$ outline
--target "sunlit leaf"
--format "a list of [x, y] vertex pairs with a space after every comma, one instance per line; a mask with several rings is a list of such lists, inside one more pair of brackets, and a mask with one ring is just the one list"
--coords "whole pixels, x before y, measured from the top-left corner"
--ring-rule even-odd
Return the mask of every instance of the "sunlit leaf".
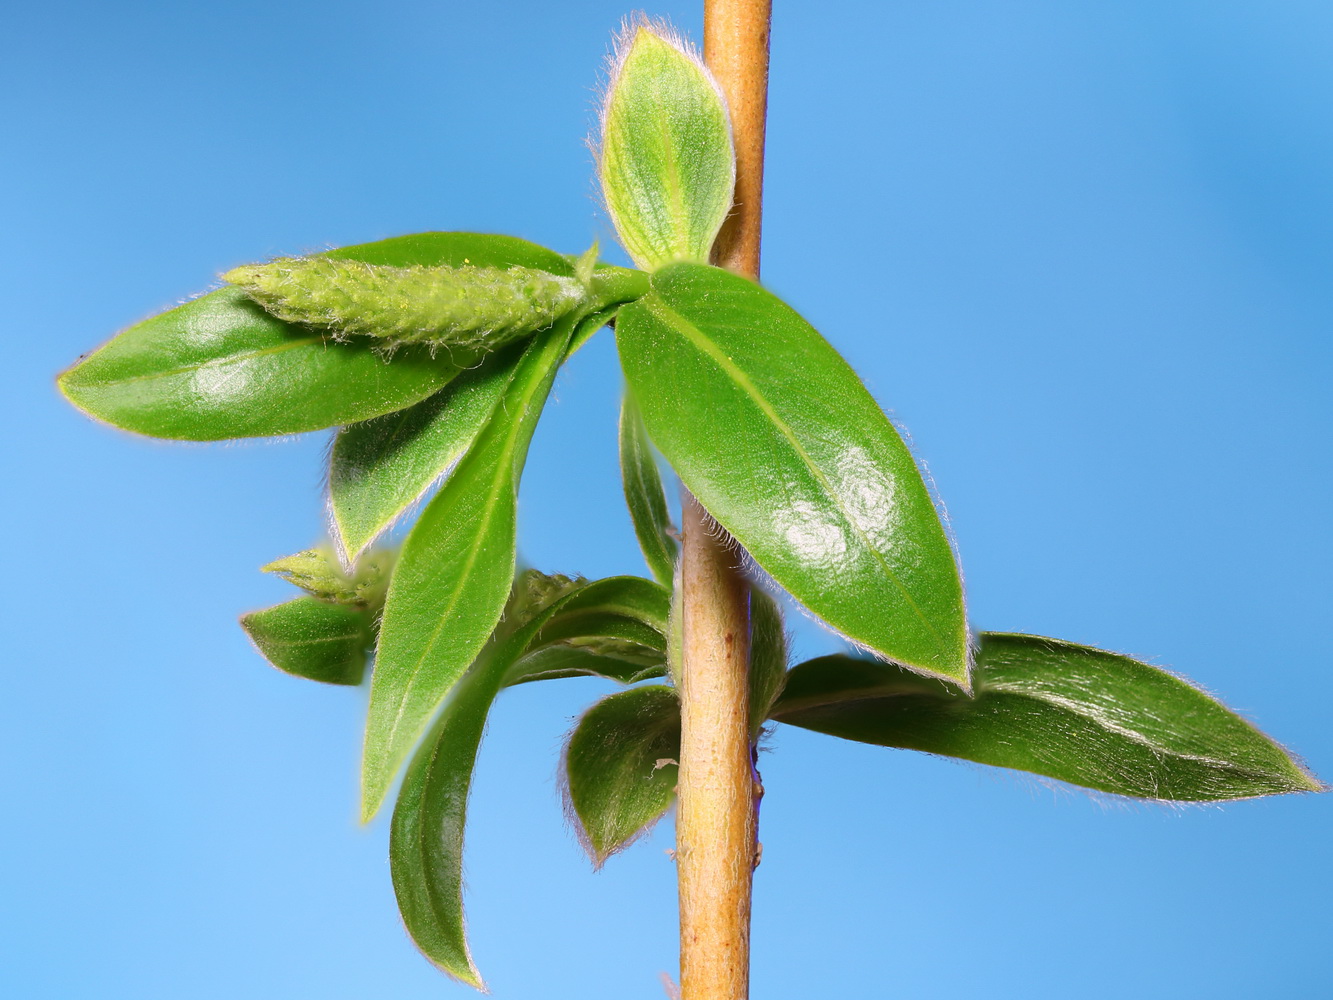
[[910, 668], [967, 683], [968, 643], [960, 580], [950, 546], [928, 490], [907, 448], [851, 368], [809, 324], [769, 292], [740, 276], [701, 264], [676, 264], [653, 274], [651, 294], [623, 308], [616, 321], [621, 363], [650, 437], [697, 499], [774, 580], [825, 622], [852, 640]]
[[[92, 416], [126, 430], [163, 438], [203, 440], [295, 433], [366, 420], [407, 407], [437, 391], [459, 372], [445, 354], [435, 358], [425, 347], [395, 352], [390, 361], [370, 349], [366, 341], [338, 343], [311, 329], [287, 324], [269, 315], [238, 289], [228, 286], [132, 326], [61, 375], [58, 385], [72, 403]], [[375, 264], [516, 264], [573, 273], [568, 258], [512, 237], [465, 233], [425, 233], [334, 250], [326, 256]]]
[[719, 87], [688, 43], [657, 25], [631, 25], [618, 41], [616, 63], [603, 110], [599, 171], [605, 201], [623, 246], [640, 267], [652, 267], [677, 259], [704, 261], [731, 206], [735, 181], [735, 166], [727, 108]]

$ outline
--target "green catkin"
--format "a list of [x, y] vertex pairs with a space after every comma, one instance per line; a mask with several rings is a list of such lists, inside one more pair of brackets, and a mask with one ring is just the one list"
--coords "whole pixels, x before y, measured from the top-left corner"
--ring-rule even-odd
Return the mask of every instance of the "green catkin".
[[327, 327], [337, 338], [365, 334], [391, 346], [423, 343], [485, 354], [537, 330], [545, 329], [589, 300], [588, 281], [524, 267], [497, 268], [466, 265], [458, 267], [391, 267], [323, 257], [287, 258], [237, 268], [222, 276], [280, 319], [299, 324]]

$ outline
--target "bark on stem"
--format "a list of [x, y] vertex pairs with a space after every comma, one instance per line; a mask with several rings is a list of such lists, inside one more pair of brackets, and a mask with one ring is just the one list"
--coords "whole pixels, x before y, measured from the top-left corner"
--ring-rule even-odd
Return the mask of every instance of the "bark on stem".
[[[681, 674], [682, 740], [678, 788], [677, 853], [680, 907], [682, 1000], [744, 1000], [748, 997], [751, 890], [756, 851], [757, 797], [748, 719], [749, 591], [728, 539], [687, 491], [684, 496], [681, 579], [683, 646]], [[704, 58], [728, 97], [737, 157], [736, 205], [714, 246], [715, 264], [758, 278], [769, 29], [771, 0], [705, 0]]]

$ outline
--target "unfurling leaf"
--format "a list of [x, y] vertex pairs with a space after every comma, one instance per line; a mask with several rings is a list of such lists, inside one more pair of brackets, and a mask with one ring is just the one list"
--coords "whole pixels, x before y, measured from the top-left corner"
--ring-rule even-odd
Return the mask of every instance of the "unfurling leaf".
[[652, 275], [652, 293], [622, 309], [616, 323], [622, 367], [651, 439], [708, 512], [738, 541], [761, 568], [808, 609], [851, 640], [912, 669], [968, 683], [968, 638], [960, 580], [949, 542], [924, 481], [904, 443], [849, 366], [809, 324], [769, 292], [743, 277], [700, 264], [675, 264]]
[[1160, 800], [1214, 801], [1319, 789], [1323, 787], [1267, 736], [1186, 681], [1128, 657], [1056, 640], [1017, 634], [983, 633], [973, 674], [974, 698], [948, 685], [886, 664], [844, 656], [821, 657], [796, 666], [770, 716], [779, 721], [860, 742], [925, 751], [1039, 774], [1109, 793]]
[[569, 738], [563, 759], [564, 782], [569, 804], [594, 862], [599, 868], [610, 855], [624, 848], [665, 813], [674, 800], [681, 738], [679, 701], [674, 688], [654, 684], [605, 697], [584, 714]]
[[499, 408], [442, 489], [427, 506], [403, 546], [386, 601], [369, 704], [362, 772], [362, 818], [369, 819], [377, 810], [392, 781], [453, 686], [480, 651], [499, 620], [514, 576], [517, 490], [530, 439], [575, 327], [572, 316], [530, 344], [513, 372]]
[[262, 567], [263, 571], [280, 576], [288, 582], [323, 600], [377, 611], [382, 607], [394, 564], [394, 552], [386, 549], [374, 550], [363, 555], [350, 572], [345, 569], [329, 547], [319, 547], [280, 558]]
[[679, 548], [669, 516], [666, 498], [659, 473], [639, 415], [631, 397], [627, 395], [622, 404], [619, 426], [619, 452], [624, 494], [639, 544], [650, 570], [660, 583], [671, 586]]
[[602, 116], [602, 134], [598, 166], [604, 198], [623, 247], [640, 267], [651, 268], [677, 260], [705, 261], [733, 200], [735, 165], [727, 108], [720, 89], [691, 46], [663, 26], [633, 23], [621, 34]]
[[[272, 317], [237, 288], [222, 288], [129, 328], [59, 376], [59, 388], [75, 406], [92, 416], [128, 431], [169, 439], [205, 440], [297, 433], [366, 420], [408, 407], [437, 391], [459, 373], [457, 366], [422, 347], [396, 352], [391, 363], [362, 344], [332, 343], [319, 333]], [[572, 276], [575, 268], [566, 257], [513, 237], [468, 233], [423, 233], [330, 251], [327, 258], [390, 267], [474, 265], [492, 267], [522, 266]]]
[[241, 624], [258, 649], [273, 666], [296, 676], [332, 684], [355, 685], [360, 683], [364, 673], [369, 648], [373, 641], [373, 615], [369, 610], [302, 596], [282, 604], [241, 616]]

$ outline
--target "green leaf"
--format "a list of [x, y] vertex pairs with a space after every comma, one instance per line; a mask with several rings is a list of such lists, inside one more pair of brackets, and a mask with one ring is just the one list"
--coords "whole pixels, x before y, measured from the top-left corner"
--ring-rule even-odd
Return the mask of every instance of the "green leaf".
[[566, 793], [582, 839], [597, 867], [640, 835], [668, 810], [674, 799], [679, 766], [681, 730], [679, 701], [675, 689], [655, 684], [617, 693], [601, 700], [583, 715], [567, 743], [563, 762]]
[[435, 395], [407, 409], [343, 428], [335, 438], [330, 461], [329, 506], [338, 541], [352, 560], [443, 477], [471, 445], [486, 424], [512, 378], [523, 347], [517, 346], [490, 356], [482, 365], [461, 375]]
[[373, 641], [373, 615], [366, 610], [328, 602], [311, 597], [300, 597], [282, 604], [241, 616], [240, 623], [259, 650], [274, 667], [296, 676], [333, 684], [356, 685], [362, 681], [368, 650]]
[[468, 949], [463, 916], [462, 855], [467, 801], [476, 757], [488, 714], [506, 668], [504, 661], [483, 657], [455, 687], [431, 733], [407, 770], [392, 817], [390, 840], [390, 862], [393, 885], [404, 923], [418, 948], [442, 971], [478, 989], [485, 989]]
[[796, 666], [770, 715], [779, 721], [861, 742], [919, 750], [1035, 773], [1110, 793], [1160, 800], [1215, 801], [1318, 789], [1322, 786], [1273, 741], [1224, 706], [1178, 677], [1124, 656], [1056, 640], [1017, 634], [983, 633], [973, 675], [975, 697], [970, 698], [954, 688], [886, 664], [844, 656], [826, 656]]
[[622, 404], [619, 426], [619, 452], [624, 492], [634, 529], [646, 562], [657, 581], [671, 587], [679, 548], [669, 516], [666, 497], [658, 470], [639, 415], [631, 397], [627, 395]]
[[638, 577], [622, 576], [595, 581], [562, 603], [560, 611], [548, 620], [533, 639], [531, 651], [552, 643], [584, 640], [595, 637], [630, 642], [664, 653], [670, 601], [670, 593], [658, 583]]
[[396, 804], [391, 828], [390, 859], [393, 881], [404, 922], [417, 945], [441, 970], [480, 989], [481, 981], [467, 948], [462, 905], [462, 854], [467, 801], [474, 765], [489, 709], [500, 689], [523, 669], [516, 665], [526, 652], [539, 646], [540, 629], [565, 612], [602, 605], [633, 588], [623, 577], [591, 582], [528, 573], [520, 576], [512, 589], [505, 619], [471, 668], [455, 686], [444, 707], [408, 769]]
[[731, 206], [735, 182], [734, 154], [726, 105], [719, 88], [690, 46], [667, 29], [642, 24], [629, 27], [618, 42], [616, 63], [603, 110], [599, 170], [604, 197], [623, 246], [640, 267], [650, 268], [677, 259], [704, 261]]
[[[425, 348], [397, 351], [389, 362], [365, 343], [337, 343], [308, 328], [290, 325], [269, 315], [237, 288], [222, 288], [129, 328], [59, 376], [58, 385], [69, 401], [89, 415], [126, 430], [168, 439], [205, 440], [296, 433], [365, 420], [408, 407], [437, 391], [459, 372], [455, 365]], [[391, 266], [438, 264], [520, 265], [573, 274], [568, 258], [516, 238], [466, 233], [425, 233], [343, 248], [325, 256]]]
[[402, 548], [385, 607], [370, 699], [362, 770], [363, 816], [367, 820], [376, 812], [391, 782], [457, 679], [478, 654], [500, 618], [514, 576], [517, 488], [530, 439], [573, 331], [573, 321], [562, 321], [548, 334], [533, 339], [515, 369], [497, 412], [435, 498], [428, 504]]
[[596, 651], [582, 645], [555, 644], [543, 647], [524, 657], [520, 662], [518, 670], [507, 683], [513, 685], [535, 681], [587, 676], [603, 678], [625, 684], [663, 676], [665, 672], [665, 657], [660, 651], [632, 644], [612, 652]]
[[587, 585], [561, 603], [559, 611], [550, 615], [525, 650], [508, 683], [514, 684], [556, 677], [594, 675], [629, 683], [661, 674], [664, 665], [670, 594], [663, 586], [645, 579], [629, 576], [606, 578]]
[[787, 674], [787, 643], [782, 615], [774, 599], [755, 586], [750, 588], [751, 639], [749, 673], [749, 716], [753, 738], [768, 718], [769, 710], [783, 689]]
[[968, 639], [961, 585], [949, 542], [923, 479], [905, 445], [850, 367], [808, 323], [769, 292], [742, 277], [704, 265], [675, 264], [652, 275], [652, 293], [622, 309], [616, 321], [621, 363], [651, 438], [703, 506], [746, 549], [760, 567], [815, 615], [855, 642], [914, 669], [968, 683]]

